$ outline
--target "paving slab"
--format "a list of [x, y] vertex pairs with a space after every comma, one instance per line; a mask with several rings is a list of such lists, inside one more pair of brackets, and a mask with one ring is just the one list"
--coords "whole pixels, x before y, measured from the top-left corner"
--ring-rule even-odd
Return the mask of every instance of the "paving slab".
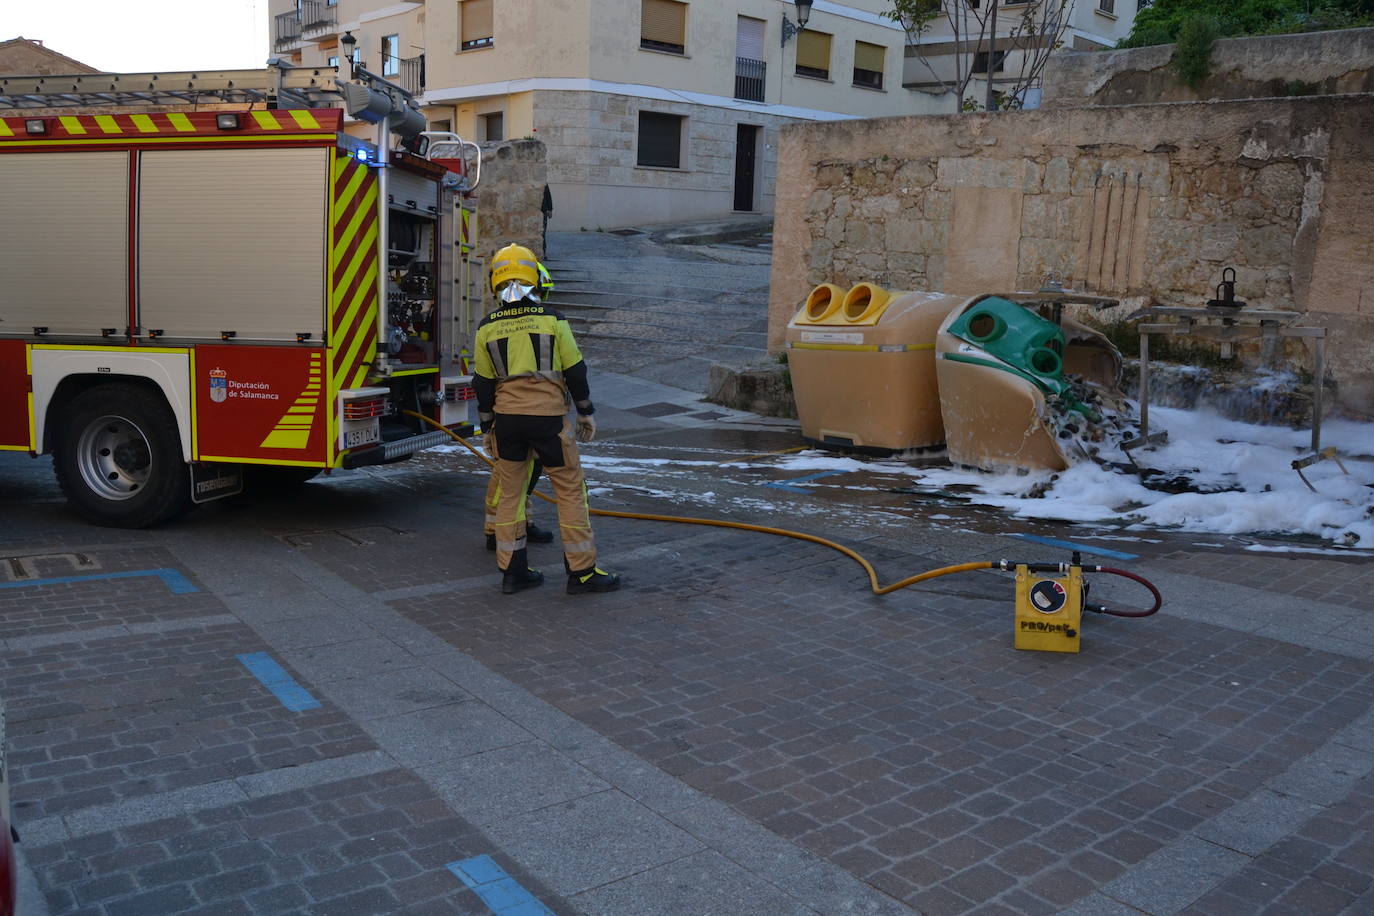
[[556, 892], [568, 897], [701, 851], [703, 845], [687, 833], [663, 821], [644, 806], [617, 791], [608, 789], [490, 824], [487, 828], [488, 836]]
[[419, 768], [454, 811], [478, 825], [496, 824], [517, 816], [606, 791], [609, 785], [559, 752], [538, 741], [528, 741]]
[[[39, 576], [171, 569], [195, 590], [179, 593], [158, 575], [0, 590], [10, 768], [34, 912], [485, 912], [489, 909], [449, 866], [485, 857], [553, 912], [982, 913], [1368, 913], [1374, 892], [1374, 682], [1367, 567], [1333, 558], [1255, 556], [1240, 539], [1153, 532], [1130, 565], [1163, 585], [1170, 603], [1150, 620], [1087, 619], [1078, 656], [1013, 651], [1009, 577], [992, 573], [946, 578], [877, 598], [858, 564], [819, 545], [743, 531], [604, 518], [594, 521], [605, 564], [625, 574], [625, 589], [612, 595], [568, 596], [553, 586], [504, 597], [479, 531], [486, 470], [465, 452], [436, 450], [403, 465], [323, 476], [288, 499], [241, 498], [149, 532], [91, 530], [64, 512], [45, 463], [0, 454], [0, 499], [9, 500], [0, 556], [25, 557]], [[595, 506], [788, 525], [856, 547], [877, 565], [881, 581], [961, 560], [1042, 555], [1015, 534], [1082, 539], [1088, 532], [915, 497], [893, 473], [863, 468], [796, 486], [775, 455], [796, 445], [796, 425], [707, 407], [685, 379], [695, 352], [641, 377], [636, 366], [665, 352], [648, 346], [619, 362], [603, 341], [592, 360], [603, 438], [585, 447]], [[320, 706], [295, 712], [236, 659], [265, 654]], [[716, 274], [723, 310], [742, 306], [728, 262]], [[557, 571], [558, 545], [531, 549], [535, 564]]]
[[744, 870], [714, 851], [706, 850], [638, 873], [573, 897], [570, 902], [579, 912], [601, 916], [641, 916], [646, 913], [692, 913], [701, 916], [737, 916], [741, 913], [766, 913], [770, 916], [814, 916], [822, 911], [802, 903], [756, 875]]
[[413, 768], [420, 768], [430, 764], [449, 763], [462, 758], [530, 741], [533, 735], [482, 702], [460, 702], [369, 721], [365, 726], [400, 764]]

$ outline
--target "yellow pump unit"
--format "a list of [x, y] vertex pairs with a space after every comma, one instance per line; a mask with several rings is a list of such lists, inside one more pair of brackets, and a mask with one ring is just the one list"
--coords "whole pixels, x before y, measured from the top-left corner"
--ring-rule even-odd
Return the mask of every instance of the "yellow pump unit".
[[1082, 567], [1075, 565], [1068, 566], [1066, 575], [1057, 578], [1034, 574], [1030, 565], [1022, 564], [1016, 567], [1015, 582], [1015, 628], [1014, 645], [1016, 649], [1076, 653], [1080, 650], [1081, 619], [1085, 595]]
[[[1137, 618], [1150, 616], [1157, 612], [1163, 603], [1162, 595], [1153, 584], [1139, 574], [1116, 568], [1083, 564], [1079, 552], [1075, 551], [1069, 564], [1015, 564], [1015, 617], [1014, 648], [1025, 650], [1076, 653], [1080, 650], [1081, 619], [1084, 611], [1118, 617]], [[1084, 577], [1089, 573], [1106, 574], [1134, 581], [1147, 589], [1155, 600], [1148, 610], [1117, 608], [1087, 602], [1089, 587]], [[993, 566], [1005, 570], [1014, 566], [1004, 559]]]

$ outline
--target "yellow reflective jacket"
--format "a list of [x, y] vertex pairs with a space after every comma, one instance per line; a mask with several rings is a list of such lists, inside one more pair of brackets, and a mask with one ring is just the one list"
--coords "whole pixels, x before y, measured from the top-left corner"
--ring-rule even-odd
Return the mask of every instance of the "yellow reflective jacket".
[[570, 400], [577, 402], [582, 413], [584, 403], [590, 407], [585, 365], [567, 320], [556, 311], [536, 301], [527, 300], [502, 307], [487, 315], [478, 327], [475, 348], [474, 386], [478, 397], [479, 414], [497, 413], [553, 416], [566, 414]]

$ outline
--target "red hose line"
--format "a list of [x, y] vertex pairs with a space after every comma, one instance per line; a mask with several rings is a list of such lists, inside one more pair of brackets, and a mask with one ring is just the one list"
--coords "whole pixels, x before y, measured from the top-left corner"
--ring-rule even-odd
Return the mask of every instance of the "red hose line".
[[1114, 616], [1132, 618], [1138, 618], [1150, 616], [1157, 612], [1162, 604], [1162, 597], [1155, 585], [1140, 575], [1125, 570], [1098, 566], [1096, 571], [1130, 579], [1142, 585], [1150, 591], [1154, 598], [1154, 605], [1147, 610], [1137, 611], [1114, 610], [1103, 606], [1102, 613]]

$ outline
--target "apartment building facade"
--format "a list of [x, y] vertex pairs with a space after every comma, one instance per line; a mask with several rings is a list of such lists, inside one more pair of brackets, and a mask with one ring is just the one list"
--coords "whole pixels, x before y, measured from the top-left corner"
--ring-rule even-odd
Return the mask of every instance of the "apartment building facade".
[[[1056, 34], [1063, 49], [1071, 50], [1098, 50], [1113, 47], [1131, 32], [1137, 11], [1149, 5], [1149, 0], [940, 0], [940, 11], [917, 41], [906, 47], [902, 85], [939, 101], [918, 106], [919, 111], [950, 113], [959, 105], [954, 96], [940, 96], [941, 91], [961, 73], [973, 73], [963, 98], [984, 102], [990, 68], [994, 92], [1010, 92], [1017, 84], [1029, 57], [1044, 51]], [[1039, 86], [1030, 87], [1025, 107], [1039, 107]], [[954, 41], [956, 24], [966, 40]], [[1062, 34], [1054, 28], [1059, 20], [1065, 23]], [[991, 14], [995, 5], [995, 40]]]
[[339, 65], [344, 34], [357, 41], [354, 57], [365, 67], [418, 91], [431, 129], [451, 129], [477, 142], [534, 137], [547, 145], [554, 229], [592, 229], [723, 216], [737, 212], [772, 213], [777, 130], [790, 122], [910, 114], [916, 94], [902, 87], [904, 32], [881, 14], [889, 5], [882, 0], [813, 0], [805, 28], [798, 31], [799, 6], [792, 0], [361, 0], [271, 0], [271, 53], [305, 66]]

